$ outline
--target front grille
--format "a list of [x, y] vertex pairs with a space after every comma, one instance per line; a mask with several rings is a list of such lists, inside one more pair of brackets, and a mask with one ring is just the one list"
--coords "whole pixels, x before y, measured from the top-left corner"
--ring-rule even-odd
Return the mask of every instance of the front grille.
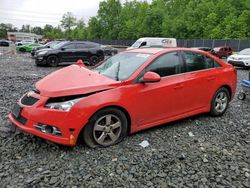
[[28, 120], [24, 117], [20, 115], [19, 116], [17, 119], [14, 115], [11, 116], [17, 121], [23, 125], [25, 125], [27, 121]]
[[39, 99], [35, 98], [31, 96], [28, 96], [27, 94], [21, 99], [21, 103], [24, 105], [31, 106], [35, 104]]

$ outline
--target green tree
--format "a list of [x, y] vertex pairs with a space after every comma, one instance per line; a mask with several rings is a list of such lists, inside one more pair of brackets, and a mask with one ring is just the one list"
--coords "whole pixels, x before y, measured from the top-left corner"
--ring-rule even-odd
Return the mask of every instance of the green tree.
[[88, 24], [87, 33], [87, 39], [105, 39], [103, 38], [102, 37], [102, 33], [103, 33], [100, 22], [96, 17], [91, 17], [89, 20]]
[[31, 31], [31, 26], [28, 24], [24, 25], [22, 25], [22, 27], [20, 31], [21, 32], [25, 32], [30, 33]]
[[102, 35], [103, 38], [108, 39], [117, 39], [121, 28], [120, 21], [120, 13], [122, 8], [121, 4], [119, 0], [109, 0], [105, 1], [101, 1], [99, 5], [99, 8], [97, 17], [100, 23]]
[[87, 33], [85, 24], [83, 20], [81, 19], [77, 21], [76, 27], [72, 30], [71, 34], [71, 38], [74, 39], [78, 40], [82, 40], [87, 38]]
[[77, 23], [77, 19], [76, 18], [71, 12], [67, 12], [67, 13], [63, 15], [61, 22], [61, 26], [65, 29], [65, 33], [67, 38], [71, 38], [70, 33], [73, 27], [75, 27]]
[[11, 24], [7, 23], [8, 24], [1, 23], [0, 26], [0, 38], [6, 38], [7, 36], [7, 32], [16, 32], [17, 30], [18, 29]]
[[40, 27], [37, 26], [33, 28], [32, 27], [31, 32], [36, 34], [41, 35], [43, 34], [43, 29]]

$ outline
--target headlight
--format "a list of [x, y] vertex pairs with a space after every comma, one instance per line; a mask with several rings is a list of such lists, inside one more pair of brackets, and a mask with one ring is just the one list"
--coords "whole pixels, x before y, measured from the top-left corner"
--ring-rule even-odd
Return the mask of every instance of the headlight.
[[62, 102], [50, 103], [46, 104], [45, 107], [52, 109], [65, 111], [68, 112], [72, 107], [73, 106], [80, 100], [83, 98], [78, 98], [76, 99]]
[[47, 51], [42, 51], [37, 54], [38, 55], [43, 55], [47, 53]]

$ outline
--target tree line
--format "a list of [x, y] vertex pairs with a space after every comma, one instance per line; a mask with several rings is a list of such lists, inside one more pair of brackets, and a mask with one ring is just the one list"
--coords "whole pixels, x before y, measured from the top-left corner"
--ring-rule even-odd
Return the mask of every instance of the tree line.
[[[146, 1], [126, 1], [122, 3], [118, 0], [108, 0], [99, 2], [99, 8], [96, 16], [91, 17], [86, 25], [83, 19], [77, 20], [75, 16], [69, 12], [63, 15], [61, 20], [61, 24], [56, 27], [46, 24], [43, 28], [39, 27], [30, 27], [30, 25], [23, 25], [19, 31], [24, 32], [32, 32], [53, 39], [61, 39], [61, 38], [82, 40], [85, 39], [135, 39], [146, 36], [157, 37], [168, 37], [192, 39], [194, 38], [223, 39], [249, 38], [250, 34], [250, 0], [241, 0], [237, 1], [233, 0], [152, 0], [150, 3]], [[17, 31], [17, 28], [10, 24], [0, 24], [0, 37], [3, 37], [7, 31]]]

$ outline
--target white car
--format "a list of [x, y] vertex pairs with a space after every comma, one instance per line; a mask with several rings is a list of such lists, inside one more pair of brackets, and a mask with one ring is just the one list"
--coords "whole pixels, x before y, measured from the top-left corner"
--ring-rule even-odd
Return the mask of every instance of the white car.
[[35, 43], [35, 41], [33, 40], [23, 40], [15, 43], [17, 44], [15, 45], [19, 46], [29, 44]]
[[238, 53], [236, 54], [234, 54], [228, 57], [227, 62], [233, 65], [233, 66], [244, 67], [249, 67], [250, 69], [250, 48], [245, 48], [247, 49], [244, 49]]

